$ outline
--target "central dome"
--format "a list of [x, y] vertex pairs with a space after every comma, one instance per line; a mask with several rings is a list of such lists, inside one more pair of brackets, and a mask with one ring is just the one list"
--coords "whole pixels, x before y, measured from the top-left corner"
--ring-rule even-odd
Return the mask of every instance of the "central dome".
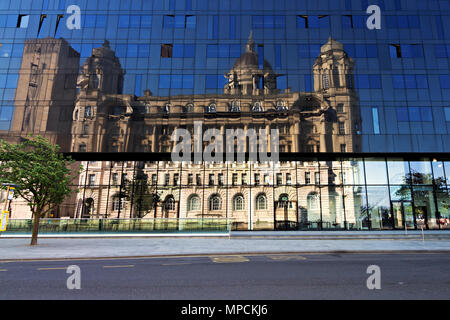
[[[236, 60], [233, 66], [233, 69], [258, 69], [259, 67], [259, 63], [258, 54], [254, 52], [245, 52], [245, 53], [241, 55], [241, 57]], [[269, 62], [265, 59], [264, 60], [264, 70], [272, 70], [272, 67]]]
[[[255, 45], [253, 39], [252, 33], [250, 33], [249, 39], [246, 45], [246, 52], [241, 55], [235, 62], [232, 68], [236, 70], [243, 69], [259, 69], [259, 60], [258, 55], [255, 51]], [[267, 71], [272, 71], [272, 67], [268, 61], [264, 58], [264, 64], [263, 69]]]

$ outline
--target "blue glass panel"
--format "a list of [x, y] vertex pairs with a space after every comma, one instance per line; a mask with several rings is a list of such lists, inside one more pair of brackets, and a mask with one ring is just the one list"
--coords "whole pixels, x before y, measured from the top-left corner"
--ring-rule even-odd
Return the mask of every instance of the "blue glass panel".
[[427, 76], [425, 75], [416, 75], [417, 88], [420, 89], [428, 89], [428, 85]]
[[163, 21], [163, 27], [166, 28], [173, 28], [174, 26], [175, 17], [173, 16], [166, 16], [168, 15], [164, 16]]
[[405, 88], [404, 80], [402, 75], [393, 75], [393, 84], [395, 89], [401, 89]]
[[420, 110], [420, 108], [418, 107], [409, 107], [409, 120], [413, 122], [420, 121], [421, 121]]
[[118, 21], [118, 27], [121, 28], [128, 28], [129, 26], [129, 16], [127, 15], [120, 15]]
[[159, 82], [159, 88], [164, 89], [169, 89], [170, 87], [170, 81], [171, 83], [170, 75], [160, 75]]
[[175, 20], [174, 24], [175, 28], [185, 28], [186, 24], [186, 17], [181, 15], [177, 15], [176, 17], [175, 15]]
[[396, 109], [397, 117], [397, 121], [409, 121], [408, 112], [407, 107], [397, 107]]
[[429, 107], [421, 107], [420, 109], [421, 117], [422, 121], [426, 122], [430, 122], [433, 121], [432, 112], [431, 108]]
[[260, 29], [264, 28], [264, 16], [253, 16], [253, 24], [252, 24], [254, 29]]
[[450, 89], [450, 75], [441, 75], [440, 78], [441, 88], [446, 89]]
[[189, 29], [195, 29], [196, 25], [196, 16], [186, 16], [186, 28]]

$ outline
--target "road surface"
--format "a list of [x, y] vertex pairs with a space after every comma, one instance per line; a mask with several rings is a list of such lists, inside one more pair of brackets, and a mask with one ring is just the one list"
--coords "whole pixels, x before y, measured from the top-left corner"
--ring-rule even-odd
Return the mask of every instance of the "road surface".
[[[0, 299], [179, 299], [257, 300], [262, 299], [450, 299], [450, 254], [324, 254], [288, 255], [280, 255], [209, 256], [123, 259], [4, 262], [0, 262]], [[368, 274], [366, 269], [371, 265], [379, 266], [381, 271], [381, 290], [368, 290], [367, 285]], [[73, 265], [80, 266], [80, 289], [67, 289], [67, 280], [72, 274], [67, 273], [67, 267]]]

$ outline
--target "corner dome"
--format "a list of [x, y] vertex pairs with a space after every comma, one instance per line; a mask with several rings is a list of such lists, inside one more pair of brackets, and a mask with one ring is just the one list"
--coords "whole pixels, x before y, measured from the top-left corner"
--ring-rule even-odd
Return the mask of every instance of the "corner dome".
[[325, 53], [332, 50], [344, 50], [344, 48], [343, 44], [335, 40], [330, 37], [327, 43], [321, 47], [321, 53]]

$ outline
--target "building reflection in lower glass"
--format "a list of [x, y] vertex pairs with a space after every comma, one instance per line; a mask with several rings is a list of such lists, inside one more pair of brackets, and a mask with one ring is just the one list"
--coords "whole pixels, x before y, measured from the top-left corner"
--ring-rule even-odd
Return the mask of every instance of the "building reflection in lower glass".
[[[123, 162], [101, 161], [82, 162], [84, 169], [73, 189], [78, 189], [66, 203], [51, 213], [49, 217], [127, 219], [131, 218], [154, 219], [172, 218], [206, 219], [230, 219], [233, 230], [372, 230], [417, 229], [450, 229], [448, 178], [449, 162], [427, 159], [419, 161], [404, 161], [400, 159], [370, 158], [350, 158], [326, 161], [313, 158], [300, 161], [257, 163], [205, 163], [200, 164], [162, 161], [150, 162], [127, 161]], [[14, 218], [30, 218], [25, 205], [16, 200], [12, 210]]]

